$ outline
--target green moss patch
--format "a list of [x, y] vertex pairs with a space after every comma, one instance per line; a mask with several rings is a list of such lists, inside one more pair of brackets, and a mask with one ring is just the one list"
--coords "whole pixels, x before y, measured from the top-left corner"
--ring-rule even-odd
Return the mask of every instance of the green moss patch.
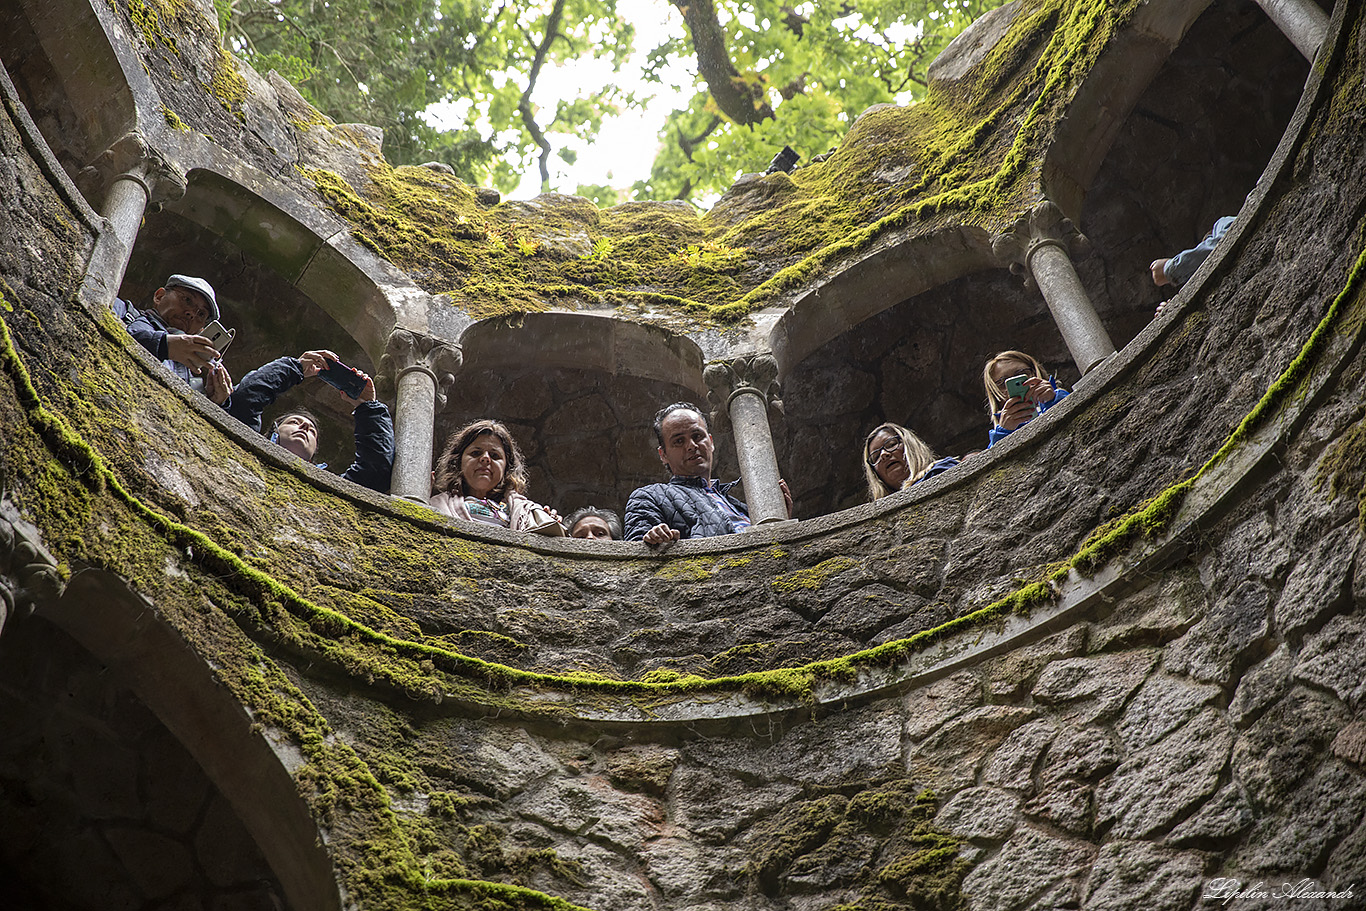
[[812, 883], [835, 883], [859, 895], [855, 901], [838, 906], [839, 911], [956, 911], [968, 907], [960, 886], [971, 865], [959, 857], [959, 841], [932, 826], [937, 807], [932, 792], [917, 793], [912, 783], [901, 779], [846, 788], [841, 791], [790, 803], [771, 819], [756, 826], [758, 852], [751, 861], [748, 872], [762, 893], [777, 898], [790, 892], [807, 891]]
[[430, 293], [448, 295], [453, 303], [476, 317], [486, 318], [589, 303], [656, 303], [666, 299], [688, 313], [705, 313], [708, 298], [735, 292], [735, 276], [747, 263], [745, 250], [709, 241], [698, 216], [689, 209], [669, 205], [629, 204], [600, 213], [589, 201], [575, 197], [553, 197], [553, 203], [506, 203], [488, 210], [479, 203], [473, 190], [455, 177], [423, 168], [377, 165], [370, 169], [366, 186], [358, 191], [333, 172], [312, 170], [304, 172], [327, 203], [353, 225], [353, 237], [409, 274]]
[[796, 571], [773, 579], [772, 586], [776, 591], [787, 594], [804, 589], [811, 590], [818, 590], [831, 578], [847, 570], [859, 565], [859, 561], [846, 557], [835, 557], [821, 562], [812, 567]]
[[1366, 531], [1366, 418], [1355, 424], [1338, 440], [1332, 445], [1321, 460], [1317, 469], [1315, 481], [1317, 486], [1326, 487], [1331, 497], [1350, 495], [1356, 498], [1358, 505], [1358, 524]]
[[356, 239], [400, 267], [432, 293], [448, 294], [456, 305], [479, 318], [591, 303], [645, 303], [672, 308], [693, 319], [731, 323], [830, 270], [892, 230], [925, 237], [949, 225], [967, 224], [1002, 229], [1038, 199], [1040, 164], [1049, 138], [1086, 73], [1140, 3], [1136, 0], [1033, 0], [970, 78], [911, 107], [886, 106], [860, 117], [834, 156], [791, 173], [752, 178], [703, 217], [680, 205], [633, 203], [602, 211], [578, 197], [548, 197], [486, 209], [477, 204], [473, 190], [453, 177], [417, 168], [373, 166], [366, 187], [353, 188], [334, 173], [307, 172], [326, 201], [352, 225]]

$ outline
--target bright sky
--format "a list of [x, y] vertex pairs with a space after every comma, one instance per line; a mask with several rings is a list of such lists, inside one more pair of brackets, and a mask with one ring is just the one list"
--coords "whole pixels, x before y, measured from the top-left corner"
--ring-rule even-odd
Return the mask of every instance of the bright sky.
[[[687, 35], [682, 17], [668, 0], [617, 0], [617, 10], [637, 28], [632, 55], [615, 74], [609, 61], [585, 58], [542, 72], [532, 99], [540, 112], [553, 112], [559, 100], [572, 98], [610, 82], [641, 96], [644, 107], [628, 110], [615, 117], [605, 117], [600, 131], [590, 140], [580, 140], [564, 134], [547, 133], [553, 149], [549, 162], [552, 186], [557, 192], [572, 193], [582, 184], [601, 184], [628, 190], [635, 181], [647, 178], [660, 146], [659, 132], [669, 112], [684, 106], [695, 92], [695, 62], [689, 55], [675, 60], [661, 70], [662, 83], [646, 83], [639, 78], [648, 52], [671, 37]], [[899, 43], [915, 40], [921, 33], [918, 25], [895, 24], [881, 35], [862, 22], [859, 14], [853, 13], [833, 23], [853, 37], [872, 44]], [[434, 126], [461, 127], [472, 104], [471, 99], [430, 106], [424, 114]], [[533, 159], [518, 186], [507, 198], [528, 200], [540, 193], [539, 168]], [[750, 29], [758, 28], [752, 13], [742, 10], [738, 19]], [[567, 147], [578, 154], [573, 165], [563, 160], [558, 153]], [[810, 16], [815, 5], [808, 0], [794, 5], [797, 10]], [[897, 103], [910, 103], [910, 92], [891, 99]], [[715, 198], [695, 200], [706, 209]], [[773, 104], [780, 103], [775, 91]]]
[[[644, 83], [633, 75], [640, 72], [648, 52], [673, 34], [683, 34], [685, 27], [681, 16], [667, 0], [618, 0], [618, 11], [637, 28], [632, 56], [619, 73], [613, 73], [608, 60], [581, 59], [542, 73], [532, 99], [541, 111], [553, 111], [560, 98], [573, 98], [584, 90], [612, 82], [648, 98], [644, 108], [624, 112], [622, 116], [605, 118], [602, 128], [590, 144], [561, 134], [548, 134], [554, 150], [549, 160], [553, 188], [560, 192], [573, 193], [580, 184], [604, 184], [627, 189], [637, 180], [647, 178], [660, 145], [659, 132], [668, 113], [684, 105], [693, 93], [693, 60], [687, 59], [672, 64], [663, 71], [664, 84]], [[448, 117], [459, 125], [469, 102], [434, 105], [427, 112], [430, 122], [439, 127]], [[540, 193], [539, 171], [534, 160], [519, 185], [507, 198], [528, 200]], [[560, 148], [571, 148], [579, 154], [572, 166], [558, 155]]]

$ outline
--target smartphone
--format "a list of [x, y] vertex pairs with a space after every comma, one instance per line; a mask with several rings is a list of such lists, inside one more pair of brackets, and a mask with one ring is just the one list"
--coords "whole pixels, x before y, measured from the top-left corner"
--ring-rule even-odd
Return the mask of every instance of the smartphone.
[[200, 334], [209, 339], [210, 344], [222, 355], [235, 336], [235, 330], [226, 328], [216, 319], [208, 324]]
[[327, 367], [318, 373], [318, 377], [328, 384], [340, 390], [352, 399], [358, 399], [365, 389], [366, 379], [360, 372], [338, 361], [329, 361]]
[[1005, 389], [1008, 397], [1013, 397], [1024, 398], [1028, 392], [1028, 388], [1025, 383], [1029, 377], [1025, 373], [1007, 378], [1005, 382]]

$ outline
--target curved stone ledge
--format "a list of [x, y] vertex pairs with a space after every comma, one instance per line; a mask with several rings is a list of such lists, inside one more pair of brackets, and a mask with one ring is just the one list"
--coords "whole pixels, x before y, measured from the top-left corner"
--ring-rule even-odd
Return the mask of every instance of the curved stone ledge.
[[[1031, 610], [1028, 616], [991, 617], [980, 626], [953, 633], [891, 668], [859, 667], [855, 683], [815, 680], [810, 699], [781, 702], [719, 693], [693, 699], [653, 698], [648, 708], [632, 705], [595, 707], [568, 694], [523, 689], [516, 694], [532, 705], [545, 704], [570, 711], [572, 720], [597, 725], [703, 724], [748, 717], [849, 707], [925, 686], [964, 669], [1038, 641], [1084, 620], [1102, 619], [1115, 602], [1147, 585], [1184, 554], [1202, 531], [1214, 525], [1252, 484], [1260, 482], [1264, 467], [1287, 445], [1343, 374], [1349, 360], [1361, 352], [1361, 306], [1349, 313], [1344, 310], [1362, 293], [1358, 285], [1366, 263], [1364, 252], [1353, 274], [1353, 283], [1342, 292], [1343, 309], [1328, 317], [1315, 335], [1329, 351], [1312, 352], [1308, 343], [1301, 356], [1309, 356], [1303, 381], [1292, 383], [1280, 393], [1281, 406], [1235, 446], [1231, 438], [1228, 456], [1211, 460], [1186, 491], [1168, 531], [1158, 539], [1138, 541], [1130, 551], [1085, 576], [1071, 568], [1065, 580], [1051, 585], [1054, 603]], [[1356, 324], [1357, 330], [1346, 338], [1329, 334], [1339, 325]], [[962, 614], [968, 620], [986, 606]]]

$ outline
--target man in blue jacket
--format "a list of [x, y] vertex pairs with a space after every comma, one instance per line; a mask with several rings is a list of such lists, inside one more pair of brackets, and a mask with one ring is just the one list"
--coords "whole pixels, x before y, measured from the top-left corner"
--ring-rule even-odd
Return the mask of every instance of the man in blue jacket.
[[[389, 491], [395, 448], [393, 425], [387, 406], [377, 401], [372, 379], [362, 374], [366, 380], [353, 414], [355, 425], [355, 453], [352, 465], [340, 475], [345, 479], [382, 493]], [[325, 350], [305, 351], [299, 358], [282, 357], [248, 373], [237, 386], [228, 405], [229, 412], [257, 432], [262, 432], [262, 413], [284, 392], [326, 368], [329, 361], [340, 361], [336, 354]], [[306, 461], [312, 462], [318, 448], [317, 420], [305, 410], [285, 413], [273, 426], [272, 440]]]
[[[656, 414], [653, 425], [659, 445], [659, 457], [671, 475], [670, 481], [637, 489], [630, 495], [626, 508], [626, 540], [643, 540], [647, 545], [655, 546], [685, 538], [709, 537], [743, 531], [751, 527], [747, 505], [729, 492], [739, 482], [717, 483], [711, 477], [715, 444], [700, 409], [691, 404], [679, 402], [666, 406]], [[785, 483], [780, 483], [790, 516], [791, 498]]]
[[1173, 285], [1179, 287], [1185, 284], [1210, 255], [1235, 222], [1235, 216], [1225, 216], [1218, 219], [1207, 235], [1194, 247], [1180, 252], [1172, 257], [1155, 260], [1149, 265], [1154, 284], [1158, 286]]
[[221, 361], [220, 354], [201, 333], [211, 320], [219, 319], [219, 310], [214, 289], [205, 279], [174, 273], [154, 294], [152, 307], [139, 311], [123, 300], [116, 301], [116, 311], [124, 320], [130, 334], [169, 369], [217, 404], [226, 408], [233, 389], [231, 378]]

